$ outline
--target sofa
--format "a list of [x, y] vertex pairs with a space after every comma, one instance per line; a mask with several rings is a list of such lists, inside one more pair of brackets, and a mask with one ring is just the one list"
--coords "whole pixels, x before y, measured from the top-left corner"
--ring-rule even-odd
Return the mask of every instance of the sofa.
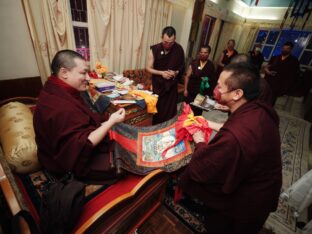
[[[32, 112], [35, 108], [36, 98], [20, 97], [0, 102], [0, 139], [1, 143], [0, 152], [0, 185], [6, 202], [13, 217], [23, 211], [28, 212], [38, 228], [40, 220], [39, 213], [42, 188], [47, 181], [47, 177], [41, 167], [36, 156], [36, 152], [37, 148], [34, 139], [34, 133], [32, 125]], [[168, 175], [160, 170], [156, 170], [145, 176], [140, 176], [132, 174], [128, 174], [110, 186], [86, 185], [85, 202], [79, 220], [73, 229], [73, 233], [129, 233], [133, 232], [159, 207], [162, 202]], [[29, 233], [30, 226], [28, 221], [18, 222], [23, 233]]]

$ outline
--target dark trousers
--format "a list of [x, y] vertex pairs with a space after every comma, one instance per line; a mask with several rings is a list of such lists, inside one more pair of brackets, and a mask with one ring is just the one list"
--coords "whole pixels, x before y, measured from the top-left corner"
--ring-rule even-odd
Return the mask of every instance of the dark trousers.
[[252, 220], [252, 219], [245, 221], [241, 221], [221, 214], [213, 210], [209, 209], [205, 212], [205, 227], [207, 231], [206, 233], [209, 234], [257, 234], [259, 233], [269, 214], [265, 217], [260, 218]]

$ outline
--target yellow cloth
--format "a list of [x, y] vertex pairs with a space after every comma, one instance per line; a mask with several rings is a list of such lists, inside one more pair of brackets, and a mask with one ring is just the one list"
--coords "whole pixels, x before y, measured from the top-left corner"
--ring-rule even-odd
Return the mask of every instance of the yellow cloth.
[[153, 114], [157, 113], [157, 109], [156, 106], [158, 99], [159, 98], [154, 95], [149, 94], [143, 91], [137, 90], [132, 90], [128, 92], [130, 94], [142, 97], [145, 101], [147, 106], [147, 113]]

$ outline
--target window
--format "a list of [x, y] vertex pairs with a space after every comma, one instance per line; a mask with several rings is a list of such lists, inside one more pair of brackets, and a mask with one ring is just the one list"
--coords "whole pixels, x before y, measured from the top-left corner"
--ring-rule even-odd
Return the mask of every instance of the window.
[[290, 41], [294, 43], [294, 47], [292, 53], [296, 57], [297, 57], [300, 63], [303, 67], [312, 65], [312, 33], [308, 31], [294, 30], [280, 30], [274, 29], [268, 30], [264, 30], [260, 29], [258, 33], [253, 45], [258, 44], [262, 44], [262, 51], [265, 61], [269, 61], [272, 56], [280, 55], [281, 48], [285, 42]]
[[87, 13], [87, 5], [86, 0], [70, 0], [71, 11], [73, 27], [76, 46], [76, 51], [85, 57], [85, 58], [88, 62], [90, 59], [89, 38], [88, 34]]

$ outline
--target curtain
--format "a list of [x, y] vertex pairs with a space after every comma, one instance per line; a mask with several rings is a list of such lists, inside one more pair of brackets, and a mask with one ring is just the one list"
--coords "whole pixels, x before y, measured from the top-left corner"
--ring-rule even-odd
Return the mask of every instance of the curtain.
[[245, 54], [252, 49], [251, 47], [254, 41], [256, 34], [258, 31], [258, 27], [245, 25], [242, 31], [239, 39], [237, 42], [237, 51], [240, 53], [245, 53]]
[[98, 60], [111, 71], [120, 73], [125, 69], [145, 68], [148, 47], [160, 40], [161, 33], [161, 29], [171, 22], [171, 16], [172, 6], [164, 0], [155, 1], [151, 0], [117, 0], [113, 1], [99, 0], [87, 0], [88, 14], [88, 24], [89, 32], [91, 68], [95, 68], [95, 64]]
[[216, 47], [217, 43], [221, 25], [221, 19], [219, 18], [217, 18], [215, 22], [215, 24], [213, 30], [213, 34], [212, 32], [211, 37], [209, 43], [209, 44], [211, 48], [210, 57], [211, 60], [213, 60], [219, 56], [217, 53], [214, 58], [213, 56], [216, 50]]
[[39, 0], [34, 0], [30, 1], [26, 0], [22, 0], [25, 14], [34, 48], [36, 58], [42, 82], [43, 84], [47, 79], [47, 77], [51, 74], [50, 67], [51, 61], [57, 51], [64, 49], [75, 49], [75, 43], [71, 21], [70, 7], [68, 0], [47, 0], [43, 1]]

